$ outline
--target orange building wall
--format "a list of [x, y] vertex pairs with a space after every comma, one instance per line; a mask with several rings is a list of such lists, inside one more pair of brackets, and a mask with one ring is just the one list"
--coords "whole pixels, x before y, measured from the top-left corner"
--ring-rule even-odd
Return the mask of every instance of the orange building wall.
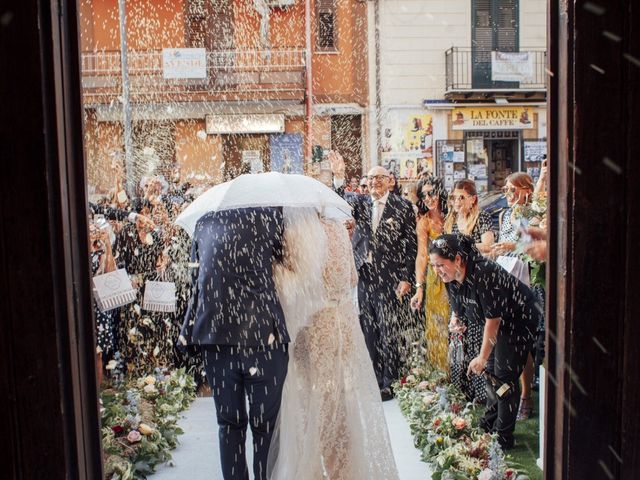
[[107, 194], [110, 190], [115, 189], [115, 180], [112, 165], [113, 158], [112, 153], [123, 151], [123, 136], [121, 124], [108, 122], [96, 122], [94, 110], [86, 111], [84, 128], [85, 134], [85, 139], [84, 143], [87, 171], [87, 183], [92, 191], [95, 189], [95, 194]]
[[175, 122], [175, 138], [176, 160], [180, 167], [182, 181], [196, 185], [222, 182], [221, 166], [222, 162], [222, 145], [219, 137], [210, 135], [203, 137], [201, 132], [205, 132], [205, 120], [187, 120]]
[[367, 26], [366, 4], [353, 0], [336, 0], [337, 6], [336, 16], [337, 24], [337, 53], [318, 53], [316, 49], [317, 33], [317, 21], [314, 8], [312, 12], [313, 75], [313, 88], [316, 101], [323, 103], [349, 103], [354, 102], [363, 105], [367, 104]]
[[[127, 0], [126, 28], [127, 32], [128, 48], [132, 50], [156, 50], [164, 48], [179, 48], [184, 46], [185, 30], [184, 29], [183, 0]], [[120, 39], [118, 5], [118, 0], [83, 0], [80, 7], [81, 47], [83, 51], [93, 51], [97, 50], [116, 51], [120, 49]]]

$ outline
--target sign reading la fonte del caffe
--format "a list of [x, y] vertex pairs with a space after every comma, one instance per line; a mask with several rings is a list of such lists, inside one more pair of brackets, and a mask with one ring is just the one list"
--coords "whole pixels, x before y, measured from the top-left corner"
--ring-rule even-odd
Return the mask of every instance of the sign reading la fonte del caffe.
[[533, 123], [532, 110], [528, 107], [463, 107], [461, 108], [455, 108], [452, 112], [451, 121], [453, 130], [501, 130], [526, 129], [534, 127]]

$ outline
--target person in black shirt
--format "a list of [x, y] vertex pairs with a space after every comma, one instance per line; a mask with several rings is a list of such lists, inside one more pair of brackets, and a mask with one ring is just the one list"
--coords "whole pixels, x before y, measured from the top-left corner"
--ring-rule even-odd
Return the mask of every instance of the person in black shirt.
[[481, 424], [486, 431], [497, 433], [499, 442], [504, 449], [512, 448], [514, 442], [513, 437], [519, 401], [519, 377], [524, 367], [528, 353], [532, 347], [539, 318], [542, 313], [532, 290], [494, 262], [482, 256], [476, 248], [473, 239], [462, 235], [446, 234], [434, 239], [429, 250], [431, 264], [446, 286], [452, 313], [450, 331], [463, 331], [468, 324], [482, 325], [483, 331], [482, 345], [479, 354], [468, 363], [467, 375], [486, 375], [488, 396], [487, 408]]

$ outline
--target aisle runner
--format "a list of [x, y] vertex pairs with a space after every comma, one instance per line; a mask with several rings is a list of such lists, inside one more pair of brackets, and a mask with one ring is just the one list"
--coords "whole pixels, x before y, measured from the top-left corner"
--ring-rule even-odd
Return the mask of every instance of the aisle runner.
[[[159, 467], [157, 473], [150, 477], [151, 480], [173, 480], [187, 478], [191, 480], [221, 480], [217, 434], [217, 428], [212, 398], [197, 398], [180, 423], [185, 432], [180, 438], [180, 444], [177, 449], [172, 452], [174, 467], [166, 465]], [[400, 473], [400, 480], [427, 480], [432, 477], [428, 465], [419, 460], [419, 452], [414, 448], [408, 425], [399, 408], [396, 401], [383, 403], [396, 460]], [[247, 458], [250, 467], [252, 463], [252, 450], [248, 447]], [[249, 428], [247, 443], [249, 446], [252, 441]]]

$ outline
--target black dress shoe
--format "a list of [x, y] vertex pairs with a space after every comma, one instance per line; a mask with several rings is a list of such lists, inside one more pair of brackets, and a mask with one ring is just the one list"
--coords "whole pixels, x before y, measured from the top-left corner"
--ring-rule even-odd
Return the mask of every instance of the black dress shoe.
[[395, 397], [394, 396], [392, 389], [389, 387], [380, 390], [381, 398], [383, 402], [391, 400]]

